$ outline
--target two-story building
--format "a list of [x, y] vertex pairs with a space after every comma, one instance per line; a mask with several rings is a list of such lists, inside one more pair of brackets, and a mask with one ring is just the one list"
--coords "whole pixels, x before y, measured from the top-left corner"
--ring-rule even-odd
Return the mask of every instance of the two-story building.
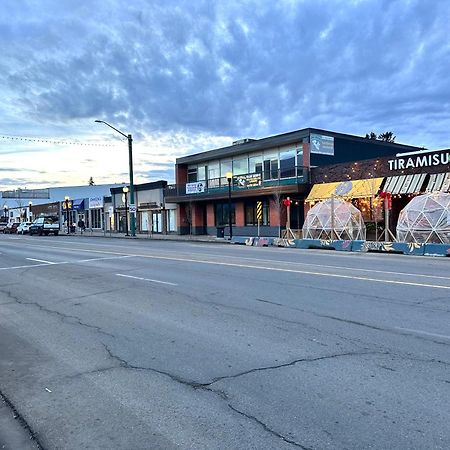
[[[278, 236], [286, 223], [286, 211], [281, 201], [288, 196], [291, 200], [291, 229], [298, 229], [302, 227], [307, 206], [305, 200], [311, 189], [311, 172], [314, 168], [333, 164], [344, 163], [390, 155], [400, 152], [415, 151], [418, 147], [392, 143], [318, 129], [307, 128], [262, 139], [242, 139], [229, 146], [183, 157], [176, 159], [176, 184], [167, 186], [165, 193], [166, 202], [178, 203], [177, 216], [178, 233], [183, 234], [205, 234], [216, 235], [218, 227], [225, 227], [225, 234], [228, 234], [229, 206], [231, 202], [231, 218], [234, 235], [253, 236], [257, 234], [259, 221], [260, 236]], [[262, 207], [262, 214], [257, 212]]]

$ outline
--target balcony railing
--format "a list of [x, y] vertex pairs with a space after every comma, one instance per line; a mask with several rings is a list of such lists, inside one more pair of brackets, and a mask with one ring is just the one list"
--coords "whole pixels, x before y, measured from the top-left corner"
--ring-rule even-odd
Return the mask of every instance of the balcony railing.
[[[231, 189], [233, 192], [258, 189], [269, 187], [309, 183], [309, 168], [301, 166], [286, 169], [266, 170], [262, 172], [249, 173], [238, 175], [234, 175], [231, 184]], [[226, 192], [228, 191], [228, 181], [226, 177], [220, 177], [207, 180], [203, 180], [182, 184], [176, 184], [168, 185], [164, 191], [165, 197], [193, 196]]]

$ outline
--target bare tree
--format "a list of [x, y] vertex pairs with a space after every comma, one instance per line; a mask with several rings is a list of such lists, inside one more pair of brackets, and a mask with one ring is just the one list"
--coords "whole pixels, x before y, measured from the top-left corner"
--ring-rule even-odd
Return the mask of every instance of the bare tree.
[[282, 209], [281, 202], [281, 196], [282, 198], [281, 190], [281, 186], [279, 185], [277, 186], [276, 186], [274, 191], [272, 195], [274, 206], [277, 213], [278, 221], [278, 237], [281, 238], [281, 207]]

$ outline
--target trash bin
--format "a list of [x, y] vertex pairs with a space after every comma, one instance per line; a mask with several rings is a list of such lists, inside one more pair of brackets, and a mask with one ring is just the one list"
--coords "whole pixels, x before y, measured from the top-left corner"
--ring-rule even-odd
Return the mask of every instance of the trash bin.
[[225, 227], [217, 227], [217, 237], [220, 238], [224, 238], [224, 233]]

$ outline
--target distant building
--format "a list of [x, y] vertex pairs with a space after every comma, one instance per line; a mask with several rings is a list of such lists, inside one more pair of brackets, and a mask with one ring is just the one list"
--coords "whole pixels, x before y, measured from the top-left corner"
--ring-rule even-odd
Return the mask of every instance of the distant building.
[[95, 229], [103, 229], [103, 198], [110, 195], [110, 189], [114, 187], [120, 187], [125, 185], [119, 184], [105, 184], [103, 185], [51, 187], [44, 189], [18, 189], [10, 191], [2, 191], [0, 204], [3, 209], [3, 214], [8, 216], [8, 222], [20, 222], [24, 220], [30, 220], [40, 216], [47, 216], [51, 215], [60, 217], [61, 224], [67, 221], [67, 213], [65, 210], [65, 197], [69, 198], [69, 216], [71, 224], [76, 224], [79, 219], [83, 219], [87, 227]]

